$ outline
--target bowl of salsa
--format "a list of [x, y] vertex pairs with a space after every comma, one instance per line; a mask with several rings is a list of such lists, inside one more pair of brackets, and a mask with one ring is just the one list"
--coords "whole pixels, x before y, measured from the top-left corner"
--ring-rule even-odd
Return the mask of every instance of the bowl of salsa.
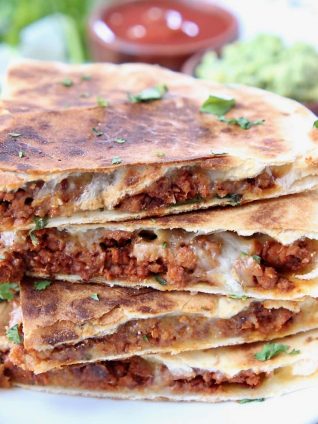
[[236, 39], [238, 35], [238, 23], [236, 18], [228, 11], [218, 6], [204, 0], [193, 1], [189, 0], [120, 0], [100, 7], [94, 10], [89, 20], [89, 44], [92, 58], [97, 61], [105, 61], [117, 63], [130, 62], [137, 62], [154, 63], [174, 69], [179, 70], [185, 60], [198, 51], [208, 47], [218, 51], [226, 44]]

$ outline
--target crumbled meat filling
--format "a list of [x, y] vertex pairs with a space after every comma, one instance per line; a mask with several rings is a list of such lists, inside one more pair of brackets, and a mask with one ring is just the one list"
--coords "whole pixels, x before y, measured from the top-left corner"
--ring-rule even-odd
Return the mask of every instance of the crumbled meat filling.
[[285, 246], [278, 242], [271, 240], [267, 240], [263, 245], [259, 245], [256, 257], [258, 256], [260, 260], [255, 260], [255, 256], [243, 256], [234, 263], [234, 268], [239, 279], [243, 285], [251, 287], [258, 286], [264, 289], [272, 289], [277, 288], [284, 291], [292, 290], [295, 286], [294, 283], [284, 276], [284, 273], [297, 272], [301, 272], [312, 263], [313, 258], [315, 254], [308, 240], [300, 240], [293, 243], [291, 245]]
[[[186, 315], [144, 319], [130, 321], [119, 327], [115, 333], [99, 338], [93, 338], [87, 339], [74, 345], [62, 344], [55, 346], [59, 335], [55, 333], [53, 336], [42, 336], [43, 344], [51, 344], [52, 349], [41, 351], [29, 350], [28, 353], [36, 360], [56, 361], [66, 365], [89, 359], [124, 354], [133, 354], [144, 350], [160, 348], [178, 349], [186, 347], [190, 343], [207, 341], [204, 348], [209, 348], [220, 339], [233, 337], [244, 336], [247, 340], [257, 338], [263, 339], [269, 336], [273, 337], [278, 336], [281, 331], [286, 330], [297, 314], [284, 308], [272, 309], [265, 309], [260, 302], [254, 302], [246, 309], [229, 319], [212, 319], [200, 316]], [[17, 365], [20, 360], [21, 346], [17, 346], [11, 351], [10, 358]]]
[[127, 197], [117, 205], [118, 209], [126, 211], [135, 212], [143, 210], [154, 209], [166, 206], [176, 206], [188, 202], [196, 202], [213, 198], [213, 197], [224, 198], [234, 195], [241, 196], [248, 192], [252, 192], [259, 194], [264, 190], [275, 187], [275, 179], [270, 170], [265, 170], [258, 177], [237, 181], [212, 181], [207, 172], [202, 171], [198, 168], [186, 169], [182, 169], [174, 172], [171, 176], [164, 176], [154, 183], [143, 192], [139, 194]]
[[[239, 181], [230, 181], [218, 182], [212, 181], [207, 171], [197, 167], [185, 167], [173, 172], [169, 176], [165, 176], [146, 188], [144, 192], [123, 199], [116, 207], [122, 210], [133, 212], [169, 206], [191, 201], [196, 202], [214, 197], [226, 197], [233, 194], [242, 195], [247, 192], [254, 192], [259, 194], [263, 190], [275, 187], [275, 179], [270, 170], [265, 170], [257, 177]], [[5, 225], [29, 223], [33, 217], [52, 217], [64, 215], [69, 216], [80, 210], [80, 206], [75, 203], [93, 179], [93, 174], [88, 173], [77, 176], [71, 176], [62, 180], [51, 190], [39, 196], [40, 191], [44, 185], [44, 180], [30, 183], [15, 192], [0, 192], [0, 224]]]
[[[49, 228], [36, 231], [37, 243], [34, 244], [29, 235], [25, 233], [26, 238], [16, 241], [11, 249], [0, 262], [0, 281], [18, 281], [24, 271], [44, 274], [51, 276], [58, 274], [79, 275], [83, 281], [89, 281], [101, 277], [108, 281], [120, 279], [132, 282], [148, 279], [158, 282], [158, 275], [168, 289], [183, 289], [201, 282], [214, 285], [213, 271], [218, 275], [221, 255], [223, 263], [227, 259], [223, 254], [224, 243], [231, 243], [216, 235], [197, 235], [181, 230], [164, 230], [160, 232], [142, 231], [129, 232], [125, 231], [112, 231], [101, 229], [91, 230], [81, 235]], [[309, 269], [313, 263], [317, 248], [315, 242], [307, 239], [297, 241], [287, 246], [268, 238], [260, 239], [256, 237], [251, 246], [253, 254], [240, 255], [234, 262], [228, 264], [228, 273], [233, 268], [243, 287], [258, 287], [265, 290], [274, 289], [286, 291], [293, 289], [294, 284], [289, 277], [290, 273], [303, 272]], [[240, 242], [238, 236], [234, 241]]]
[[36, 375], [31, 372], [25, 371], [8, 363], [6, 373], [12, 382], [29, 385], [50, 386], [91, 390], [103, 390], [113, 392], [120, 390], [162, 390], [166, 391], [170, 389], [172, 393], [192, 393], [205, 394], [213, 393], [225, 386], [230, 384], [253, 388], [260, 386], [266, 377], [264, 372], [257, 373], [250, 370], [242, 371], [231, 377], [226, 376], [220, 372], [209, 372], [194, 368], [192, 375], [188, 377], [174, 376], [165, 365], [151, 362], [139, 357], [133, 357], [127, 360], [100, 362], [90, 364], [71, 366], [58, 370], [54, 370]]

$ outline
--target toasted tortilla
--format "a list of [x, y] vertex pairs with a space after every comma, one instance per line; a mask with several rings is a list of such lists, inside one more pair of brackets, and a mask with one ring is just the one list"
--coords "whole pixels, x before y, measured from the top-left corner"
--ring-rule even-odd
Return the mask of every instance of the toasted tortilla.
[[[51, 392], [101, 397], [110, 397], [124, 399], [137, 399], [215, 402], [220, 401], [258, 399], [279, 395], [317, 384], [318, 370], [318, 330], [276, 340], [277, 344], [285, 346], [286, 352], [277, 354], [265, 361], [256, 360], [255, 354], [261, 352], [266, 343], [257, 343], [232, 347], [217, 348], [205, 351], [188, 352], [176, 355], [147, 355], [140, 359], [132, 358], [122, 362], [121, 374], [114, 377], [114, 369], [120, 365], [120, 361], [72, 366], [38, 375], [25, 371], [10, 364], [7, 365], [7, 372], [10, 376], [13, 384], [18, 386]], [[249, 378], [234, 382], [235, 377], [259, 375], [259, 381], [253, 386]], [[129, 365], [135, 361], [138, 367]], [[221, 381], [218, 385], [216, 379]]]
[[308, 297], [299, 302], [284, 301], [256, 301], [252, 299], [243, 300], [213, 295], [201, 294], [194, 295], [180, 292], [161, 292], [150, 289], [137, 290], [90, 284], [89, 285], [55, 282], [44, 290], [37, 290], [35, 282], [28, 281], [21, 284], [21, 315], [15, 309], [10, 325], [23, 324], [23, 345], [17, 345], [12, 348], [10, 358], [13, 363], [25, 369], [39, 373], [67, 365], [113, 359], [125, 358], [135, 355], [158, 352], [168, 352], [176, 354], [182, 351], [204, 349], [220, 346], [267, 340], [309, 330], [318, 327], [318, 301]]
[[[261, 299], [297, 299], [306, 295], [318, 298], [318, 253], [318, 193], [314, 191], [245, 205], [238, 208], [227, 208], [138, 221], [84, 225], [51, 226], [57, 222], [50, 221], [45, 229], [30, 233], [26, 231], [10, 231], [0, 233], [0, 240], [3, 248], [0, 252], [4, 259], [0, 260], [0, 281], [17, 281], [24, 272], [36, 277], [57, 279], [78, 282], [82, 281], [100, 283], [117, 286], [138, 287], [151, 287], [162, 291], [179, 290], [241, 296], [245, 295]], [[292, 270], [280, 269], [278, 265], [270, 262], [255, 246], [256, 241], [264, 247], [264, 243], [280, 243], [282, 248], [299, 244], [308, 245], [308, 256], [310, 263], [302, 265], [302, 258], [292, 253], [288, 260], [292, 265]], [[262, 270], [275, 269], [278, 277], [288, 281], [288, 285], [280, 285], [279, 280], [271, 286], [262, 285], [255, 280], [250, 281], [238, 272], [238, 262]], [[187, 268], [188, 256], [180, 263], [176, 260], [183, 246], [189, 249], [190, 253], [196, 255], [196, 264]], [[166, 272], [175, 264], [185, 269], [181, 283], [173, 273]], [[123, 248], [126, 253], [119, 260], [112, 252], [117, 249], [120, 253]], [[121, 233], [125, 243], [109, 243], [109, 239], [120, 238]], [[160, 262], [166, 266], [157, 271], [152, 267]], [[112, 274], [112, 266], [120, 266], [122, 270]], [[199, 244], [199, 239], [208, 241], [206, 245]], [[16, 258], [23, 258], [19, 268]], [[37, 245], [32, 241], [31, 236], [37, 237]], [[151, 271], [144, 272], [143, 267], [147, 265]], [[48, 237], [54, 241], [53, 245], [47, 242]], [[42, 251], [48, 252], [42, 258]], [[221, 245], [217, 250], [214, 244]], [[133, 247], [125, 250], [126, 245]], [[298, 261], [301, 266], [295, 267]]]
[[[200, 170], [212, 181], [244, 181], [255, 178], [265, 172], [275, 174], [275, 186], [259, 190], [247, 190], [240, 199], [240, 203], [314, 189], [318, 184], [317, 131], [312, 128], [315, 116], [303, 106], [291, 100], [254, 88], [238, 86], [225, 86], [201, 81], [154, 66], [138, 64], [117, 65], [109, 64], [98, 64], [79, 66], [64, 65], [52, 63], [23, 62], [10, 69], [0, 124], [0, 149], [1, 191], [15, 192], [20, 188], [24, 189], [33, 182], [41, 181], [42, 188], [33, 200], [34, 205], [52, 200], [61, 181], [68, 179], [88, 178], [90, 182], [76, 201], [72, 200], [68, 208], [63, 205], [56, 209], [60, 201], [60, 196], [48, 212], [50, 216], [59, 216], [59, 224], [99, 222], [170, 214], [227, 204], [233, 205], [233, 198], [219, 195], [209, 198], [192, 197], [185, 202], [175, 202], [145, 209], [141, 205], [137, 212], [120, 206], [123, 200], [146, 191], [163, 176], [169, 178], [180, 170]], [[220, 122], [217, 117], [199, 112], [201, 104], [210, 95], [235, 97], [237, 106], [226, 115], [230, 118], [242, 116], [252, 120], [264, 119], [265, 123], [246, 130]], [[160, 83], [166, 83], [170, 92], [162, 99], [154, 102], [133, 104], [127, 101], [127, 95]], [[96, 95], [110, 100], [110, 105], [105, 108], [96, 106]], [[31, 227], [33, 216], [15, 223], [21, 227]], [[66, 77], [72, 79], [73, 85], [67, 88], [61, 82]], [[1, 229], [11, 228], [13, 222], [2, 222]], [[87, 90], [91, 94], [86, 98], [79, 95]], [[122, 145], [114, 141], [119, 138], [126, 139]], [[85, 74], [90, 74], [91, 80], [82, 80]]]

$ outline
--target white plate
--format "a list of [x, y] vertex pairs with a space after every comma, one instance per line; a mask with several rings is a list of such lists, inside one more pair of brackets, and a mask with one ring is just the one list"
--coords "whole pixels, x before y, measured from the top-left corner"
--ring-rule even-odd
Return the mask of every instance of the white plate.
[[120, 401], [45, 394], [20, 389], [0, 390], [0, 424], [142, 424], [270, 424], [318, 424], [318, 387], [258, 403], [240, 404], [236, 403], [206, 404], [161, 402]]

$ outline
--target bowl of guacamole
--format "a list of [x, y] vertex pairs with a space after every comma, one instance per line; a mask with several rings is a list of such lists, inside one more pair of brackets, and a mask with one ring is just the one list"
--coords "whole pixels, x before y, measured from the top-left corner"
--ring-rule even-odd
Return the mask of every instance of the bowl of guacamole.
[[258, 87], [296, 100], [318, 109], [318, 51], [312, 46], [302, 42], [298, 42], [292, 45], [287, 45], [278, 36], [261, 34], [250, 40], [235, 42], [224, 47], [219, 57], [214, 51], [207, 51], [192, 59], [184, 68], [188, 72], [199, 78], [225, 83], [239, 83]]

